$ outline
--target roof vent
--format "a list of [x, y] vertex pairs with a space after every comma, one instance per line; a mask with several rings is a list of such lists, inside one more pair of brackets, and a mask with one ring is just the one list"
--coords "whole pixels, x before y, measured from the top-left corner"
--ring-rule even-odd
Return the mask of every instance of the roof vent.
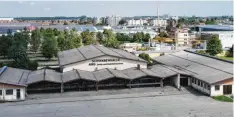
[[3, 66], [0, 71], [0, 75], [6, 70], [7, 66]]

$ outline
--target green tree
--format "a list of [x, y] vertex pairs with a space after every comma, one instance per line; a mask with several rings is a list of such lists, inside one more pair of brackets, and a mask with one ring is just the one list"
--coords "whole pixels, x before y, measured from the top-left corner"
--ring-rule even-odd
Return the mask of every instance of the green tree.
[[212, 39], [209, 39], [207, 44], [207, 48], [206, 52], [213, 56], [216, 56], [214, 55], [218, 54], [222, 52], [222, 45], [220, 40], [217, 35], [214, 35], [210, 38]]
[[139, 57], [145, 60], [149, 63], [151, 63], [152, 59], [149, 55], [150, 54], [142, 53], [138, 55], [140, 56]]
[[158, 36], [161, 37], [166, 37], [167, 39], [168, 35], [166, 32], [160, 32]]
[[31, 40], [30, 38], [31, 49], [33, 52], [37, 52], [40, 46], [41, 42], [41, 36], [42, 38], [40, 31], [41, 30], [35, 29], [37, 30], [32, 31]]
[[234, 43], [232, 46], [228, 51], [228, 57], [233, 57], [233, 51]]
[[8, 51], [11, 46], [13, 42], [13, 37], [14, 36], [10, 35], [7, 36], [4, 35], [0, 37], [0, 55], [4, 56], [5, 58], [8, 54]]
[[113, 34], [112, 30], [106, 30], [104, 34], [106, 35], [104, 41], [103, 39], [103, 43], [102, 44], [107, 47], [116, 48], [118, 48], [120, 44], [120, 42], [115, 38], [117, 37]]
[[13, 37], [14, 44], [15, 43], [16, 43], [23, 46], [23, 47], [27, 49], [28, 48], [28, 44], [30, 39], [29, 33], [25, 31], [23, 32], [15, 33]]
[[144, 42], [148, 42], [150, 38], [151, 38], [149, 33], [146, 33], [144, 36], [143, 40]]
[[103, 33], [102, 32], [98, 32], [96, 35], [98, 41], [101, 42], [102, 42], [103, 38]]
[[84, 31], [81, 33], [81, 35], [84, 45], [94, 44], [95, 40], [94, 42], [94, 33], [93, 33], [88, 30]]
[[14, 44], [9, 48], [8, 53], [8, 58], [9, 58], [14, 60], [11, 66], [13, 67], [20, 68], [28, 68], [28, 66], [29, 58], [27, 56], [26, 49], [23, 45], [18, 43], [19, 42], [14, 42]]
[[143, 37], [142, 33], [138, 32], [137, 33], [133, 35], [133, 40], [136, 42], [142, 42]]
[[58, 43], [54, 36], [47, 36], [49, 37], [44, 37], [44, 40], [42, 44], [42, 53], [44, 57], [50, 59], [57, 56], [58, 48]]

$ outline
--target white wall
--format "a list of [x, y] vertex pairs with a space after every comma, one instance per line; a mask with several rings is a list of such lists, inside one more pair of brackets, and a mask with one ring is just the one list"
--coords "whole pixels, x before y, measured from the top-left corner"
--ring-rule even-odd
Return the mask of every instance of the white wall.
[[223, 95], [223, 85], [218, 85], [220, 86], [219, 90], [215, 90], [215, 85], [211, 85], [211, 96]]
[[[211, 85], [211, 96], [214, 96], [223, 95], [223, 87], [224, 85], [223, 84], [219, 84], [220, 88], [219, 90], [215, 90], [215, 85]], [[232, 83], [232, 94], [234, 94], [234, 86]], [[231, 85], [229, 84], [224, 84], [227, 85]]]
[[97, 63], [122, 63], [124, 64], [110, 65], [100, 65], [90, 66], [89, 63], [92, 63], [92, 60], [101, 59], [118, 59], [115, 57], [107, 56], [103, 56], [101, 57], [100, 57], [93, 59], [80, 62], [75, 64], [67, 65], [63, 67], [62, 72], [65, 72], [70, 71], [74, 69], [76, 69], [88, 71], [94, 71], [99, 69], [110, 68], [114, 69], [121, 70], [134, 67], [137, 67], [137, 64], [140, 64], [140, 67], [143, 68], [147, 68], [147, 63], [145, 62], [141, 62], [132, 60], [124, 59], [120, 58], [120, 61], [108, 62], [94, 62]]
[[25, 100], [25, 88], [21, 88], [13, 89], [13, 95], [6, 95], [6, 91], [7, 89], [11, 89], [13, 88], [9, 88], [5, 89], [1, 89], [0, 90], [2, 90], [2, 95], [0, 96], [0, 100], [4, 100], [3, 99], [6, 101], [14, 101], [18, 100], [17, 97], [17, 89], [20, 89], [20, 96], [21, 96], [19, 100]]

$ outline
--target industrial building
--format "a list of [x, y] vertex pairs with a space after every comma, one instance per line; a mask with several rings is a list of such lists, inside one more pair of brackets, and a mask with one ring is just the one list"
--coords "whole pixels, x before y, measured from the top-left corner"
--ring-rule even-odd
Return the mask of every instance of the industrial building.
[[150, 66], [143, 60], [125, 51], [116, 49], [108, 48], [102, 46], [92, 45], [88, 45], [77, 49], [73, 49], [61, 52], [58, 55], [61, 72], [50, 69], [40, 69], [35, 71], [31, 71], [8, 67], [1, 68], [0, 73], [0, 100], [11, 101], [26, 100], [26, 95], [32, 93], [60, 92], [73, 91], [84, 91], [106, 89], [116, 89], [142, 87], [163, 87], [167, 85], [173, 86], [179, 89], [183, 86], [190, 86], [210, 96], [233, 94], [233, 80], [232, 67], [233, 63], [225, 61], [222, 61], [218, 59], [200, 55], [194, 53], [182, 51], [173, 53], [154, 58], [155, 64]]

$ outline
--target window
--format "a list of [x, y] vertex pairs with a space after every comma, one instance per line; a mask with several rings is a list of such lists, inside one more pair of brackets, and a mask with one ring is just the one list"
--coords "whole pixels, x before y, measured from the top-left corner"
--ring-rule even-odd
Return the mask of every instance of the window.
[[194, 83], [194, 78], [192, 78], [192, 83]]
[[2, 95], [2, 90], [0, 90], [0, 95]]
[[219, 90], [220, 88], [220, 86], [219, 85], [215, 85], [215, 91]]
[[203, 84], [201, 80], [201, 87], [203, 87]]
[[13, 89], [7, 89], [6, 91], [6, 95], [13, 95]]
[[210, 85], [207, 85], [207, 90], [210, 90]]
[[200, 81], [198, 79], [198, 86], [200, 86]]

